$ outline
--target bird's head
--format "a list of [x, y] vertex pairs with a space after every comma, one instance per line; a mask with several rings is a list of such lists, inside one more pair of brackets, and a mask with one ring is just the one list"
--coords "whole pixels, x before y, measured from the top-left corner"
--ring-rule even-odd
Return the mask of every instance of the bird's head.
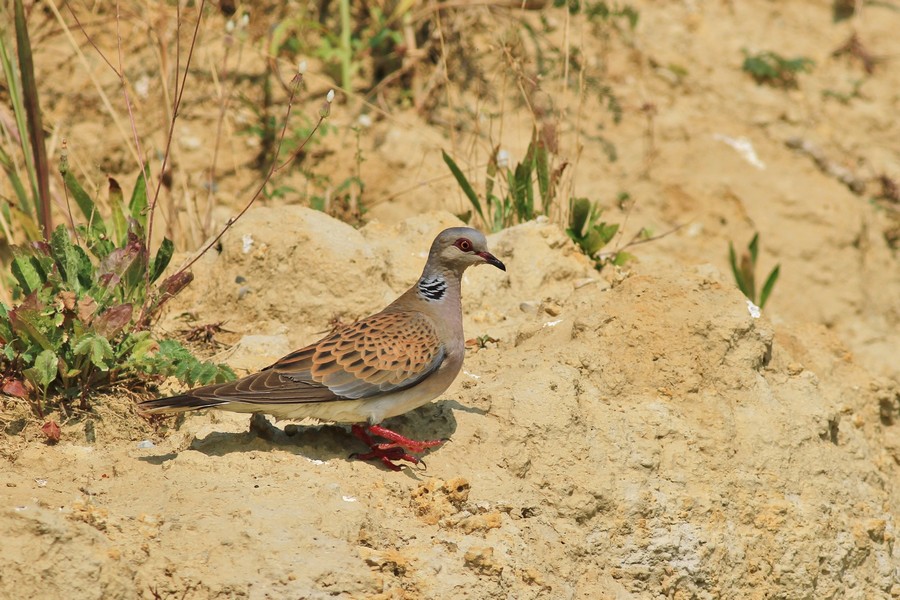
[[502, 262], [489, 252], [485, 236], [479, 231], [466, 227], [454, 227], [442, 231], [434, 240], [429, 255], [429, 263], [461, 273], [468, 267], [483, 264], [490, 264], [504, 271], [506, 267]]

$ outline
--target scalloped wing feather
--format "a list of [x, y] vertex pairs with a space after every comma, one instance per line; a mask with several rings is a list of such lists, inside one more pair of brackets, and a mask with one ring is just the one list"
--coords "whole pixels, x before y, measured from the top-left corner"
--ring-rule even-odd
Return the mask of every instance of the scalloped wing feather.
[[279, 404], [324, 402], [368, 398], [410, 387], [420, 382], [439, 367], [445, 358], [445, 352], [432, 321], [420, 312], [396, 311], [379, 313], [338, 330], [317, 343], [293, 352], [262, 371], [233, 382], [206, 386], [192, 390], [185, 395], [160, 399], [141, 405], [150, 412], [210, 407], [235, 402], [254, 404]]

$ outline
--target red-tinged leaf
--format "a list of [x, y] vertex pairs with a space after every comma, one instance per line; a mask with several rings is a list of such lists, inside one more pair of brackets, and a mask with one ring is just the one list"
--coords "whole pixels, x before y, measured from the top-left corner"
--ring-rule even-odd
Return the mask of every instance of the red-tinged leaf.
[[160, 296], [168, 299], [175, 296], [189, 284], [193, 279], [193, 274], [190, 272], [181, 272], [173, 275], [164, 280], [159, 289]]
[[188, 285], [193, 279], [193, 274], [190, 272], [178, 272], [167, 278], [158, 286], [155, 297], [148, 310], [142, 310], [137, 326], [141, 327], [146, 325], [165, 303], [176, 295]]
[[50, 256], [51, 254], [51, 248], [50, 244], [45, 241], [35, 241], [31, 243], [32, 248], [45, 255]]
[[2, 385], [2, 392], [7, 395], [22, 398], [27, 398], [29, 394], [26, 386], [22, 381], [15, 379], [9, 379]]
[[106, 273], [99, 276], [98, 281], [102, 286], [108, 288], [112, 287], [116, 285], [121, 281], [121, 277], [113, 273]]
[[115, 249], [101, 261], [98, 270], [102, 275], [113, 274], [121, 278], [135, 262], [139, 257], [143, 249], [143, 243], [131, 234], [129, 234], [129, 242], [123, 247]]
[[133, 312], [133, 308], [131, 304], [122, 304], [110, 308], [105, 311], [93, 321], [93, 327], [96, 332], [108, 340], [112, 339], [128, 325], [131, 320]]
[[53, 444], [57, 443], [61, 437], [61, 431], [59, 425], [53, 421], [47, 421], [41, 428], [42, 433], [47, 437], [48, 443]]

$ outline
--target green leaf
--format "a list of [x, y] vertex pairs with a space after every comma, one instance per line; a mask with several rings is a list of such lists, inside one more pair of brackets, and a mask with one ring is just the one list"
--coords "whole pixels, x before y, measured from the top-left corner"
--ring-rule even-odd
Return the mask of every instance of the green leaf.
[[58, 372], [58, 364], [59, 360], [56, 354], [51, 350], [43, 350], [37, 357], [34, 363], [34, 368], [37, 382], [41, 387], [45, 389], [56, 379]]
[[737, 262], [736, 253], [732, 242], [729, 242], [729, 260], [736, 283], [742, 293], [749, 298], [748, 292], [740, 269]]
[[218, 383], [222, 383], [236, 380], [237, 377], [233, 370], [227, 365], [223, 364], [219, 364], [215, 382]]
[[52, 255], [63, 278], [76, 292], [80, 292], [91, 285], [93, 268], [89, 258], [81, 247], [73, 245], [68, 230], [64, 225], [59, 225], [51, 236], [50, 243]]
[[215, 364], [208, 362], [197, 362], [191, 369], [191, 378], [196, 382], [205, 385], [214, 381], [217, 373], [217, 369]]
[[576, 198], [572, 200], [572, 207], [570, 213], [570, 228], [575, 234], [579, 238], [585, 235], [585, 226], [591, 213], [591, 202], [586, 198]]
[[174, 252], [174, 243], [168, 238], [165, 237], [157, 253], [152, 262], [150, 269], [150, 283], [155, 282], [162, 274], [169, 263]]
[[146, 182], [149, 175], [141, 172], [136, 180], [131, 199], [129, 203], [129, 209], [131, 216], [140, 226], [139, 236], [146, 230], [148, 201], [147, 200], [147, 189]]
[[763, 308], [769, 297], [779, 276], [780, 270], [780, 264], [778, 264], [769, 275], [765, 282], [761, 292], [759, 304], [760, 309]]
[[88, 356], [92, 364], [102, 371], [107, 371], [109, 368], [107, 361], [111, 360], [114, 355], [112, 347], [107, 339], [94, 333], [90, 333], [78, 340], [73, 349], [75, 356]]
[[603, 241], [603, 245], [605, 245], [611, 241], [616, 234], [619, 228], [619, 224], [606, 224], [604, 221], [595, 227]]
[[551, 196], [548, 154], [547, 150], [543, 143], [538, 143], [535, 148], [534, 160], [542, 206], [542, 213], [548, 216], [553, 199]]
[[89, 195], [82, 187], [75, 177], [70, 168], [63, 175], [64, 182], [66, 186], [72, 194], [73, 198], [87, 221], [91, 231], [97, 234], [101, 234], [105, 233], [105, 226], [95, 204]]
[[[51, 320], [41, 315], [39, 311], [32, 308], [30, 309], [21, 305], [9, 312], [9, 320], [15, 334], [32, 347], [37, 346], [44, 350], [53, 350], [58, 346], [53, 342], [60, 337], [60, 332], [52, 325]], [[48, 333], [53, 334], [54, 340], [49, 339]]]
[[152, 351], [159, 348], [158, 343], [150, 336], [148, 331], [143, 331], [134, 335], [148, 334], [141, 339], [138, 339], [131, 350], [131, 355], [134, 360], [141, 361]]
[[109, 177], [109, 202], [111, 209], [111, 223], [113, 231], [113, 235], [115, 243], [120, 246], [126, 242], [127, 237], [127, 222], [124, 212], [124, 198], [122, 188], [114, 178]]
[[455, 162], [446, 152], [442, 150], [443, 159], [451, 171], [464, 193], [468, 198], [473, 207], [483, 222], [488, 223], [485, 219], [481, 204], [477, 195], [468, 180]]
[[757, 232], [753, 237], [751, 241], [748, 245], [748, 248], [753, 266], [755, 266], [757, 262], [758, 255], [759, 239], [759, 233]]
[[14, 257], [11, 268], [12, 273], [25, 295], [30, 294], [39, 289], [43, 283], [43, 279], [31, 257], [22, 255]]

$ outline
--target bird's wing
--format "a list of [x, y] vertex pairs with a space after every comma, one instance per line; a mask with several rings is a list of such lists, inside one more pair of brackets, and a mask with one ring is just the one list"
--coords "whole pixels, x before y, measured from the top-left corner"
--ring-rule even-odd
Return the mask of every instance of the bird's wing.
[[[181, 408], [187, 409], [193, 399], [194, 408], [232, 402], [271, 404], [282, 404], [317, 402], [366, 398], [410, 387], [420, 382], [439, 367], [445, 356], [444, 347], [431, 320], [420, 312], [398, 311], [377, 314], [342, 328], [316, 343], [291, 353], [260, 372], [233, 382], [211, 385], [192, 390], [177, 398]], [[154, 402], [161, 403], [157, 408], [163, 409], [162, 400], [146, 402], [146, 409], [154, 409]]]
[[411, 311], [392, 311], [377, 314], [342, 328], [315, 344], [284, 357], [263, 372], [272, 371], [295, 382], [314, 382], [325, 387], [337, 397], [345, 399], [365, 398], [409, 387], [419, 382], [440, 366], [445, 356], [445, 350], [432, 321], [422, 313]]

